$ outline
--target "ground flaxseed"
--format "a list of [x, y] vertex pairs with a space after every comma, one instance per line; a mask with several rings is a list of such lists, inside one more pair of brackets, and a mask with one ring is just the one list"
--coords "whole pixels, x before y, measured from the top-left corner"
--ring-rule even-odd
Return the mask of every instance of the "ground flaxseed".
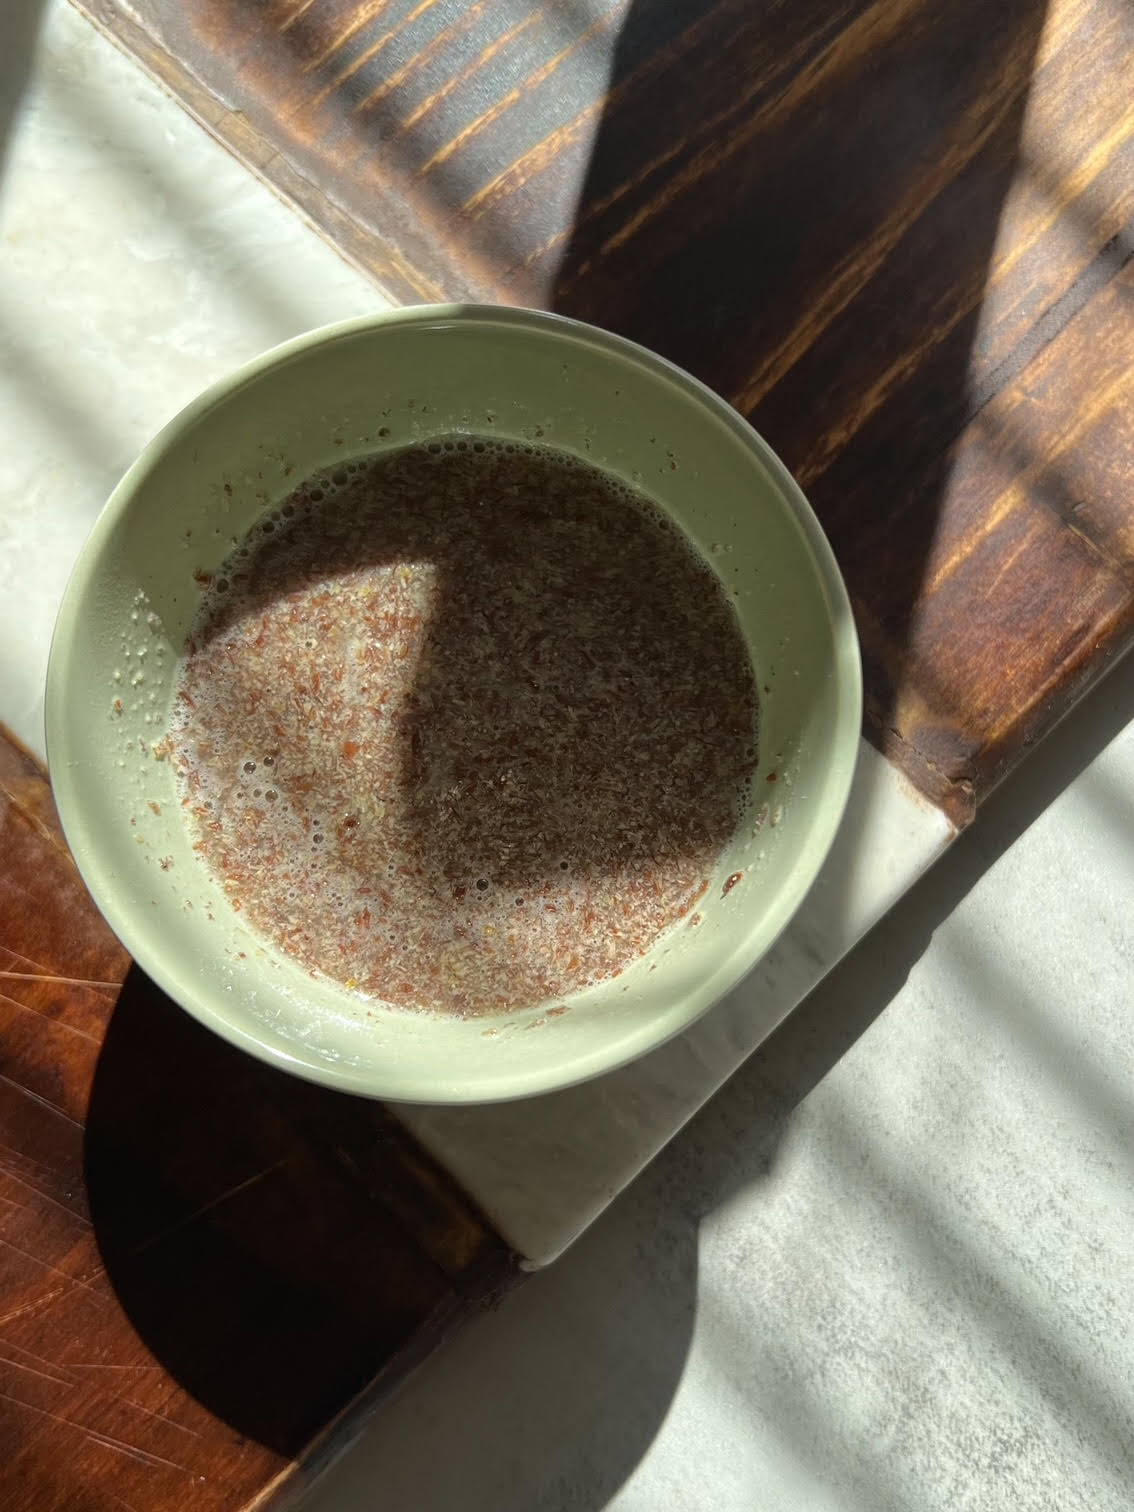
[[739, 624], [716, 575], [647, 499], [592, 466], [546, 448], [459, 436], [344, 465], [308, 480], [259, 524], [208, 582], [181, 671], [171, 741], [182, 794], [203, 858], [254, 928], [310, 969], [401, 1007], [475, 1015], [556, 999], [618, 973], [695, 905], [738, 821], [756, 765], [756, 690]]

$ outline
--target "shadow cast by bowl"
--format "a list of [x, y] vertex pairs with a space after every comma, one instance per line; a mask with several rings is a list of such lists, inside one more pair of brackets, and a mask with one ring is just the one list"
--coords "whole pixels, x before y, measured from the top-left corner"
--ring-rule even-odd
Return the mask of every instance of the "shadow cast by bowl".
[[188, 1392], [235, 1431], [290, 1457], [298, 1453], [454, 1295], [450, 1279], [402, 1222], [382, 1185], [382, 1153], [391, 1147], [388, 1121], [376, 1104], [329, 1092], [275, 1071], [226, 1044], [177, 1007], [135, 966], [123, 986], [97, 1065], [86, 1126], [84, 1165], [91, 1217], [105, 1270], [130, 1321], [151, 1353]]

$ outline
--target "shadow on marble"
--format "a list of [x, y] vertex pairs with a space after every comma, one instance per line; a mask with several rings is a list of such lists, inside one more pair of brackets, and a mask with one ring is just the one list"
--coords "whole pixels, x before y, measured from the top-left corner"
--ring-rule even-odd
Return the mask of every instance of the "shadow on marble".
[[[385, 1139], [381, 1112], [368, 1100], [343, 1096], [272, 1068], [228, 1044], [173, 1003], [137, 966], [130, 967], [100, 1046], [83, 1130], [83, 1174], [90, 1222], [106, 1279], [139, 1343], [181, 1389], [234, 1432], [288, 1458], [299, 1456], [435, 1310], [448, 1306], [451, 1285], [384, 1194], [399, 1178], [397, 1147]], [[176, 1398], [176, 1389], [150, 1380], [148, 1390]], [[160, 1404], [139, 1385], [143, 1411]]]
[[[1059, 1011], [1064, 1004], [1045, 1004], [1042, 982], [1028, 982], [1019, 962], [1004, 961], [970, 939], [949, 940], [942, 947], [947, 968], [961, 991], [981, 996], [1012, 1043], [1016, 1060], [1029, 1061], [1051, 1090], [1054, 1098], [1065, 1105], [1069, 1114], [1121, 1132], [1130, 1125], [1134, 1105], [1127, 1086], [1116, 1084], [1107, 1077], [1106, 1068], [1088, 1053], [1072, 1025]], [[1090, 971], [1090, 961], [1081, 963], [1084, 974]]]
[[[710, 1365], [725, 1396], [730, 1382], [729, 1338], [760, 1351], [744, 1317], [732, 1317], [735, 1298], [698, 1294], [698, 1249], [704, 1221], [754, 1186], [775, 1183], [788, 1154], [798, 1108], [891, 1002], [937, 930], [985, 873], [1134, 717], [1134, 656], [1113, 671], [983, 808], [975, 825], [800, 1006], [564, 1258], [534, 1277], [496, 1313], [473, 1324], [387, 1404], [360, 1444], [309, 1493], [304, 1512], [377, 1512], [378, 1507], [421, 1505], [433, 1512], [600, 1512], [630, 1477], [660, 1430], [686, 1371], [696, 1314], [718, 1342]], [[905, 1204], [893, 1227], [894, 1243], [953, 1293], [961, 1286], [975, 1327], [982, 1329], [1030, 1385], [1092, 1428], [1084, 1447], [1104, 1475], [1121, 1472], [1127, 1441], [1106, 1383], [1065, 1339], [1054, 1338], [1030, 1312], [1011, 1275], [997, 1273], [994, 1247], [979, 1255], [917, 1174], [916, 1163], [905, 1159], [897, 1175]], [[1011, 1039], [1086, 1107], [1129, 1115], [1070, 1065], [1068, 1047], [1044, 1041], [1043, 1019], [1017, 983], [997, 982], [981, 960], [972, 964]], [[807, 1385], [775, 1362], [787, 1375], [771, 1430], [791, 1457], [810, 1463], [821, 1426]], [[875, 1187], [898, 1157], [850, 1118], [827, 1142], [847, 1169], [848, 1192], [867, 1163]], [[853, 1488], [867, 1506], [902, 1505], [883, 1455], [871, 1457], [871, 1482]], [[1115, 823], [1101, 777], [1083, 788], [1104, 824]], [[719, 1460], [728, 1446], [706, 1443], [705, 1452]], [[427, 1445], [444, 1441], [446, 1455], [429, 1455]]]
[[[107, 163], [116, 165], [124, 178], [134, 176], [166, 197], [164, 227], [168, 237], [204, 266], [223, 271], [244, 311], [263, 327], [265, 346], [281, 339], [280, 333], [296, 334], [310, 328], [310, 304], [294, 290], [284, 290], [284, 280], [273, 277], [270, 254], [250, 257], [246, 229], [226, 226], [226, 207], [219, 202], [212, 186], [200, 178], [197, 158], [184, 165], [158, 134], [152, 139], [132, 129], [129, 117], [116, 115], [112, 98], [83, 80], [77, 85], [56, 70], [43, 75], [42, 90], [50, 109], [66, 119], [80, 137], [98, 145]], [[286, 250], [279, 251], [286, 273]]]
[[[1105, 816], [1107, 821], [1116, 833], [1134, 836], [1134, 795], [1124, 790], [1111, 778], [1101, 773], [1091, 773], [1085, 782], [1090, 803]], [[1125, 859], [1128, 866], [1134, 866], [1134, 849], [1126, 849]]]
[[0, 144], [0, 191], [9, 142], [16, 116], [31, 74], [42, 18], [43, 0], [0, 0]]
[[61, 331], [54, 349], [42, 340], [42, 323], [38, 340], [28, 315], [0, 293], [0, 351], [11, 378], [11, 401], [50, 433], [54, 444], [102, 482], [104, 492], [110, 489], [132, 460], [137, 447], [121, 426], [116, 431], [105, 411], [99, 412], [74, 379], [74, 367], [69, 357], [68, 332]]

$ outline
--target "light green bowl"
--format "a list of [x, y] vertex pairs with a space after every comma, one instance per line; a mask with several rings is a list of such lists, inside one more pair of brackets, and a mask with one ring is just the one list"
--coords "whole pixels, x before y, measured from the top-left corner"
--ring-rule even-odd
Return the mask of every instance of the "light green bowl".
[[[65, 594], [50, 657], [46, 703], [49, 758], [60, 818], [84, 880], [114, 930], [142, 967], [185, 1009], [233, 1043], [284, 1069], [342, 1090], [395, 1100], [435, 1102], [494, 1101], [549, 1091], [614, 1068], [682, 1031], [731, 988], [768, 949], [795, 912], [825, 859], [848, 796], [861, 718], [861, 671], [849, 602], [831, 551], [804, 497], [769, 448], [731, 408], [690, 377], [638, 346], [566, 319], [503, 307], [425, 306], [317, 331], [273, 350], [207, 392], [169, 424], [128, 471], [93, 528]], [[348, 457], [460, 430], [545, 440], [639, 484], [672, 513], [732, 590], [761, 686], [760, 776], [754, 812], [723, 858], [696, 927], [680, 926], [619, 978], [570, 997], [567, 1012], [546, 1020], [538, 1009], [467, 1022], [382, 1008], [318, 980], [265, 945], [242, 924], [199, 861], [182, 825], [171, 766], [152, 750], [166, 730], [175, 666], [200, 597], [192, 574], [216, 567], [257, 516], [311, 472]], [[745, 879], [723, 896], [723, 882], [739, 870]]]

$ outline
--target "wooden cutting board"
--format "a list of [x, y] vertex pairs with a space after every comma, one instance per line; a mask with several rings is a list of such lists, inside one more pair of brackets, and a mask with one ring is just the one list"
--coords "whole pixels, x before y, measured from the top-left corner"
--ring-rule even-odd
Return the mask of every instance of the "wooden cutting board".
[[851, 591], [866, 660], [867, 735], [959, 822], [1130, 640], [1134, 626], [1134, 364], [1134, 12], [1125, 0], [696, 0], [590, 0], [586, 5], [515, 0], [77, 0], [81, 8], [160, 77], [203, 122], [399, 300], [484, 299], [544, 306], [618, 330], [685, 364], [751, 417], [803, 483], [830, 537]]
[[460, 1193], [377, 1104], [324, 1091], [261, 1065], [194, 1023], [132, 965], [91, 902], [63, 842], [42, 770], [0, 730], [0, 1503], [7, 1512], [228, 1512], [290, 1505], [326, 1457], [343, 1449], [374, 1404], [461, 1316], [498, 1298], [519, 1274], [512, 1258]]

